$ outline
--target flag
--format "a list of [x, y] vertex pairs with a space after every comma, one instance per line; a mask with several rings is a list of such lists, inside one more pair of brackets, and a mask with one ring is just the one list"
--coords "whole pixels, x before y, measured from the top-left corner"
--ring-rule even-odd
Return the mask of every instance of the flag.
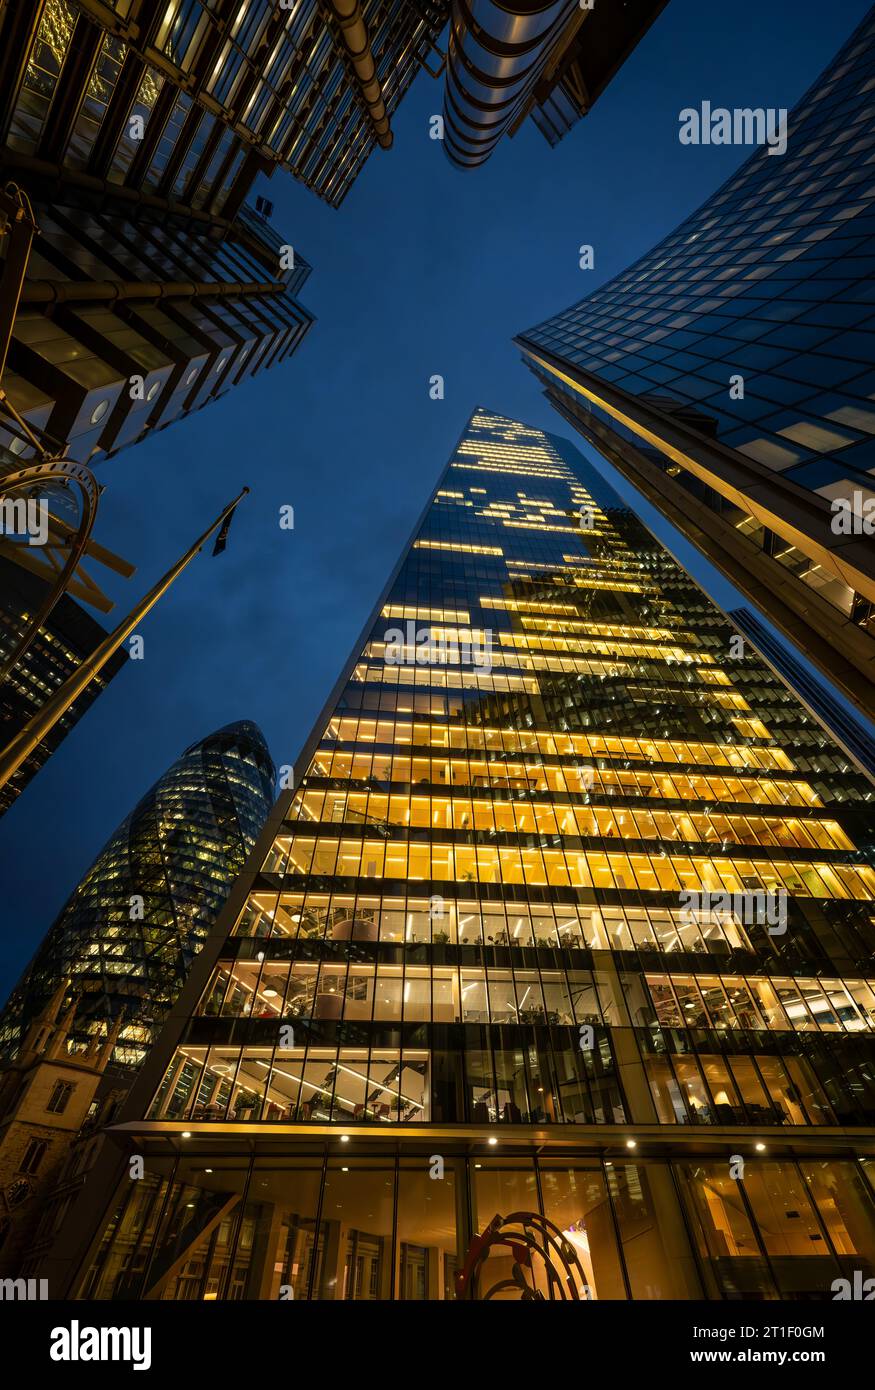
[[217, 535], [212, 553], [213, 556], [223, 553], [226, 548], [229, 529], [237, 505], [236, 502], [233, 508], [227, 514]]

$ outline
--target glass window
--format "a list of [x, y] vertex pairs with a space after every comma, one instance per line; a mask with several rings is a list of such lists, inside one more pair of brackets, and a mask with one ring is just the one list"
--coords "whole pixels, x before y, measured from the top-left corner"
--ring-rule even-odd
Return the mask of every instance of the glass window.
[[353, 1164], [331, 1161], [328, 1165], [317, 1237], [316, 1276], [312, 1297], [327, 1300], [376, 1301], [390, 1299], [392, 1280], [392, 1236], [394, 1193], [394, 1175], [391, 1169], [381, 1166], [371, 1166], [360, 1160]]
[[830, 1242], [846, 1274], [850, 1268], [863, 1268], [865, 1278], [875, 1273], [875, 1201], [860, 1164], [853, 1160], [802, 1160], [799, 1166]]
[[207, 1165], [202, 1158], [192, 1157], [179, 1161], [150, 1263], [142, 1287], [142, 1297], [179, 1301], [208, 1300], [242, 1297], [252, 1253], [252, 1217], [243, 1210], [242, 1199], [248, 1168], [246, 1161], [216, 1160]]
[[[506, 1218], [515, 1213], [540, 1214], [534, 1168], [531, 1162], [499, 1167], [485, 1158], [482, 1162], [470, 1165], [474, 1227], [476, 1233], [482, 1234], [496, 1217]], [[514, 1280], [512, 1271], [514, 1256], [506, 1244], [492, 1247], [484, 1262], [479, 1283], [481, 1297], [489, 1290], [504, 1285], [492, 1296], [500, 1298], [519, 1297], [519, 1287]], [[533, 1271], [536, 1288], [547, 1297], [549, 1290], [542, 1268], [536, 1265]]]
[[53, 4], [45, 6], [32, 47], [6, 137], [10, 147], [29, 153], [35, 153], [48, 116], [62, 69], [69, 51], [78, 17], [77, 11], [65, 0], [54, 0]]
[[797, 1166], [789, 1161], [761, 1161], [745, 1166], [744, 1191], [781, 1296], [797, 1297], [829, 1289], [831, 1282], [840, 1272]]
[[757, 1239], [739, 1182], [730, 1175], [728, 1162], [697, 1161], [675, 1165], [687, 1208], [689, 1221], [697, 1245], [708, 1297], [738, 1298], [776, 1298], [776, 1291], [770, 1268]]
[[417, 1160], [402, 1159], [398, 1176], [397, 1217], [397, 1283], [395, 1297], [401, 1301], [450, 1300], [455, 1299], [455, 1277], [464, 1263], [459, 1246], [457, 1208], [460, 1192], [458, 1165], [450, 1161], [442, 1162], [442, 1176], [432, 1176], [438, 1171], [431, 1159]]
[[542, 1164], [539, 1169], [544, 1216], [555, 1225], [572, 1245], [584, 1272], [586, 1284], [578, 1289], [580, 1297], [623, 1300], [627, 1297], [606, 1183], [601, 1169], [573, 1164], [562, 1167]]
[[116, 86], [128, 47], [114, 35], [108, 34], [103, 38], [95, 67], [91, 75], [65, 154], [65, 162], [75, 168], [83, 168], [87, 165], [90, 155]]
[[201, 0], [170, 0], [155, 39], [156, 46], [184, 72], [190, 70], [208, 27], [208, 19], [205, 6]]
[[666, 1165], [615, 1162], [606, 1167], [607, 1181], [620, 1237], [620, 1244], [633, 1299], [655, 1300], [701, 1298], [701, 1289], [697, 1273], [687, 1253], [687, 1241], [673, 1185]]
[[306, 1160], [256, 1160], [251, 1175], [247, 1213], [253, 1223], [251, 1247], [253, 1253], [245, 1296], [249, 1299], [270, 1300], [286, 1299], [303, 1300], [307, 1298], [312, 1270], [318, 1202], [322, 1176], [321, 1168]]

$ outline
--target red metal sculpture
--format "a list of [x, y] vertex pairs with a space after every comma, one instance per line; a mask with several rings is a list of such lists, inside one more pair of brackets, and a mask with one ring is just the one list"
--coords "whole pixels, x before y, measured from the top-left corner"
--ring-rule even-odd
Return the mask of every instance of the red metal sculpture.
[[[585, 1274], [574, 1246], [557, 1226], [539, 1214], [530, 1212], [516, 1212], [503, 1219], [498, 1213], [482, 1233], [471, 1241], [463, 1269], [455, 1276], [456, 1299], [488, 1300], [511, 1289], [517, 1293], [521, 1301], [568, 1300], [578, 1301], [592, 1297]], [[490, 1251], [502, 1246], [508, 1249], [513, 1259], [510, 1278], [501, 1279], [484, 1290], [481, 1286], [482, 1275], [488, 1271], [487, 1261]], [[546, 1285], [546, 1293], [538, 1285], [539, 1274]]]

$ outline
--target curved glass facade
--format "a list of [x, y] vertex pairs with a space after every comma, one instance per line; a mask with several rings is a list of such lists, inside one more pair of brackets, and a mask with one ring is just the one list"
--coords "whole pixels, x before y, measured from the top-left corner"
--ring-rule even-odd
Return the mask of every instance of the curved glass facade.
[[188, 748], [154, 785], [115, 832], [57, 918], [7, 1004], [0, 1025], [0, 1039], [7, 1052], [14, 1052], [26, 1029], [65, 979], [70, 980], [70, 997], [79, 1000], [72, 1036], [84, 1038], [123, 1012], [125, 1019], [113, 1057], [117, 1064], [139, 1067], [266, 820], [273, 798], [275, 770], [265, 741], [257, 725], [243, 720], [219, 730]]
[[[875, 492], [875, 411], [873, 407], [875, 348], [871, 299], [875, 222], [869, 164], [875, 144], [875, 9], [870, 13], [789, 115], [786, 154], [762, 143], [721, 188], [652, 250], [580, 302], [525, 332], [517, 341], [557, 407], [629, 477], [641, 487], [639, 452], [663, 471], [666, 484], [645, 494], [702, 547], [702, 526], [684, 527], [671, 503], [680, 488], [726, 521], [726, 546], [749, 545], [772, 560], [771, 589], [804, 586], [799, 602], [813, 590], [832, 613], [834, 642], [847, 622], [848, 656], [871, 679], [875, 625], [875, 571], [867, 532], [835, 522], [833, 503], [843, 499], [859, 517]], [[829, 636], [828, 616], [815, 629]], [[757, 112], [735, 112], [751, 121]]]
[[[722, 187], [672, 233], [629, 268], [571, 308], [526, 332], [526, 342], [547, 347], [635, 396], [662, 396], [697, 413], [703, 431], [803, 486], [821, 491], [848, 478], [870, 487], [875, 457], [875, 412], [871, 406], [873, 347], [869, 284], [873, 243], [873, 192], [866, 160], [875, 145], [875, 103], [873, 99], [875, 16], [871, 14], [789, 115], [788, 154], [776, 158], [760, 147]], [[749, 377], [743, 396], [734, 400], [727, 387], [734, 371]]]
[[[149, 1185], [124, 1182], [113, 1221], [83, 1268], [84, 1296], [253, 1297], [378, 1298], [453, 1297], [472, 1241], [497, 1216], [522, 1211], [557, 1224], [579, 1253], [593, 1297], [823, 1296], [845, 1257], [873, 1259], [872, 1193], [862, 1163], [875, 1129], [874, 819], [870, 783], [751, 648], [736, 654], [732, 626], [570, 446], [512, 420], [476, 410], [302, 762], [302, 775], [253, 855], [133, 1096], [137, 1152], [146, 1154]], [[775, 1185], [791, 1184], [794, 1200], [775, 1208]], [[728, 1154], [742, 1158], [743, 1179], [729, 1171]]]

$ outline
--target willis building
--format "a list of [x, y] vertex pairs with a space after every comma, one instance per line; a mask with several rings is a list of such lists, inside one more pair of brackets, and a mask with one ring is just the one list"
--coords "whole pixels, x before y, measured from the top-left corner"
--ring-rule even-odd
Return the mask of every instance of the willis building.
[[[835, 1280], [875, 1274], [875, 1021], [871, 783], [568, 443], [480, 408], [474, 412], [307, 746], [136, 1084], [47, 1274], [54, 1295], [91, 1299], [441, 1299], [519, 1296], [608, 1299], [831, 1298]], [[131, 1179], [130, 1154], [144, 1155], [144, 1176]]]

